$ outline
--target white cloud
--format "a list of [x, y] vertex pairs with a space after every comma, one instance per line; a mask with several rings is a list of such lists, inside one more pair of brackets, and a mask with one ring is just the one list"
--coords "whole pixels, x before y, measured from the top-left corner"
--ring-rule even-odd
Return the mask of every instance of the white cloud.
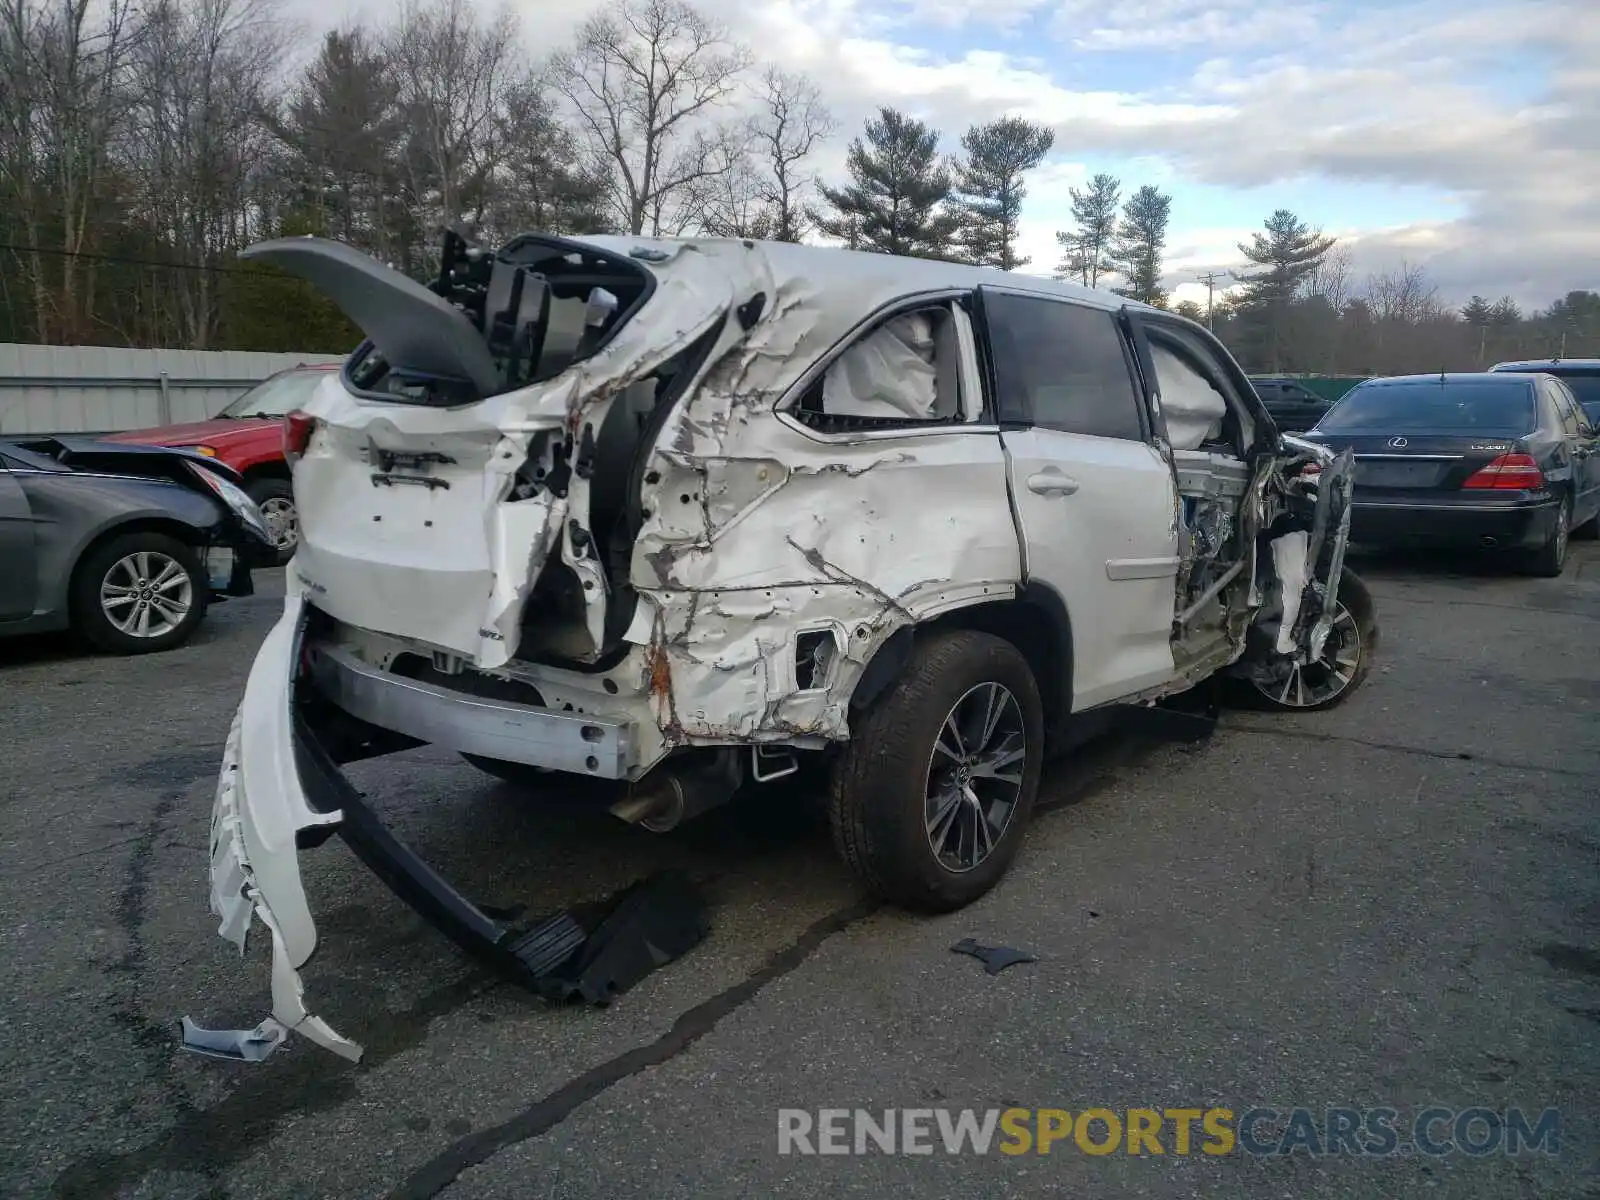
[[[1590, 0], [1288, 0], [1275, 6], [1247, 0], [996, 0], [697, 0], [763, 57], [813, 76], [845, 128], [816, 165], [836, 177], [849, 139], [880, 104], [900, 106], [942, 129], [951, 147], [967, 125], [1012, 111], [1048, 123], [1057, 131], [1056, 157], [1032, 178], [1023, 229], [1024, 250], [1046, 271], [1055, 259], [1054, 230], [1066, 224], [1067, 190], [1104, 157], [1142, 160], [1141, 174], [1180, 193], [1185, 182], [1243, 190], [1321, 178], [1378, 189], [1395, 185], [1450, 198], [1433, 218], [1395, 229], [1351, 227], [1347, 232], [1359, 262], [1392, 266], [1403, 255], [1426, 264], [1448, 296], [1507, 291], [1526, 304], [1545, 303], [1568, 288], [1600, 286], [1600, 28]], [[1239, 263], [1234, 244], [1250, 230], [1188, 228], [1180, 200], [1173, 211], [1172, 275]], [[597, 6], [594, 0], [519, 0], [528, 42], [537, 52], [553, 49]], [[1077, 85], [1084, 64], [1117, 64], [1120, 90]], [[315, 24], [324, 26], [362, 12], [284, 0]], [[1059, 39], [1018, 37], [1025, 20]], [[1260, 200], [1251, 197], [1238, 222], [1253, 225]], [[382, 12], [377, 0], [366, 0], [366, 17]]]

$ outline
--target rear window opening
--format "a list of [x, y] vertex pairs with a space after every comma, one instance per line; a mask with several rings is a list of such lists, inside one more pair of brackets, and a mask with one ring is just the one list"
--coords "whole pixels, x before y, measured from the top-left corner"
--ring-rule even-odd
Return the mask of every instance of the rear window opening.
[[1427, 433], [1506, 437], [1519, 437], [1532, 431], [1536, 423], [1534, 389], [1525, 381], [1457, 383], [1423, 380], [1372, 387], [1357, 386], [1320, 421], [1318, 431], [1325, 434]]
[[[563, 239], [524, 234], [492, 253], [450, 232], [443, 242], [440, 272], [429, 288], [459, 309], [490, 348], [498, 376], [494, 395], [551, 379], [603, 349], [647, 300], [655, 287], [655, 275], [635, 261]], [[346, 381], [359, 393], [389, 401], [445, 406], [471, 403], [484, 398], [470, 382], [394, 370], [370, 341], [358, 349], [346, 367]]]

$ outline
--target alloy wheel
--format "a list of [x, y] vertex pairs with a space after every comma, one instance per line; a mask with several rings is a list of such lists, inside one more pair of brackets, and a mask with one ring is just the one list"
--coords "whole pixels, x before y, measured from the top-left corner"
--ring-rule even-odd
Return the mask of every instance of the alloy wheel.
[[189, 573], [179, 561], [160, 551], [136, 551], [116, 561], [103, 577], [99, 595], [101, 608], [110, 624], [127, 635], [138, 638], [157, 638], [170, 633], [186, 619], [195, 601], [194, 586]]
[[972, 687], [953, 705], [941, 727], [930, 757], [925, 789], [925, 818], [929, 846], [942, 867], [957, 874], [972, 871], [989, 858], [1007, 830], [1021, 794], [1027, 747], [1022, 709], [1014, 695], [1004, 686], [990, 682]]
[[1351, 685], [1359, 670], [1363, 651], [1359, 626], [1354, 616], [1344, 604], [1337, 603], [1332, 626], [1319, 659], [1308, 664], [1283, 660], [1255, 671], [1250, 676], [1253, 686], [1264, 696], [1281, 706], [1293, 708], [1309, 708], [1327, 703], [1341, 694]]
[[273, 495], [259, 505], [274, 549], [282, 551], [294, 548], [298, 539], [298, 523], [295, 505], [291, 499]]

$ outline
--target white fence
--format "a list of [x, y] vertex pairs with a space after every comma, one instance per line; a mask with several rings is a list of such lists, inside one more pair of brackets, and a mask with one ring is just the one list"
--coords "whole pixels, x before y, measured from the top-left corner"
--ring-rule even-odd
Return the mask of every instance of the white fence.
[[97, 434], [207, 419], [268, 375], [292, 366], [341, 361], [341, 355], [257, 353], [42, 346], [0, 343], [0, 437], [44, 433]]

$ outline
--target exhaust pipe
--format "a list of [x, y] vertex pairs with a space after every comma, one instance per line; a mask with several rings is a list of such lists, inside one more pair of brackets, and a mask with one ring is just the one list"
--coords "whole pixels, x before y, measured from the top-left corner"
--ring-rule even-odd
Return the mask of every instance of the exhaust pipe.
[[709, 759], [691, 767], [672, 769], [663, 766], [631, 789], [629, 795], [608, 809], [612, 815], [655, 833], [667, 833], [683, 823], [729, 802], [744, 782], [743, 758], [734, 748], [718, 748]]

